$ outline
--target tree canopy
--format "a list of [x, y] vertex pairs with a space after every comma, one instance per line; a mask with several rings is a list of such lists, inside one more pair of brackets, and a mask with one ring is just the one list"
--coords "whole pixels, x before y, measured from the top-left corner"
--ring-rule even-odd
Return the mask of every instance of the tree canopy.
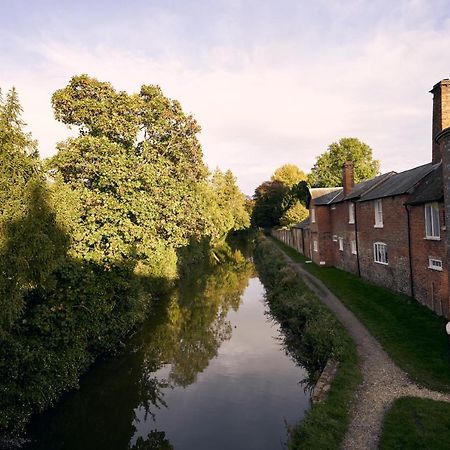
[[305, 204], [306, 198], [306, 175], [296, 166], [292, 164], [285, 164], [274, 171], [270, 181], [266, 181], [256, 188], [255, 193], [253, 197], [254, 205], [252, 213], [252, 222], [253, 226], [264, 227], [270, 227], [282, 225], [289, 226], [299, 222], [305, 218], [306, 212]]
[[342, 185], [342, 170], [343, 164], [347, 161], [352, 161], [354, 164], [354, 179], [356, 183], [375, 177], [379, 172], [379, 161], [374, 159], [372, 149], [366, 144], [355, 138], [342, 138], [337, 142], [333, 142], [324, 153], [318, 157], [314, 166], [308, 176], [308, 183], [313, 187], [333, 187]]
[[278, 181], [284, 184], [285, 186], [290, 188], [302, 181], [306, 180], [307, 178], [306, 174], [295, 165], [293, 164], [286, 164], [276, 169], [271, 177], [271, 181]]
[[130, 94], [115, 90], [111, 84], [83, 75], [72, 77], [67, 86], [54, 93], [52, 100], [55, 117], [70, 127], [78, 128], [78, 135], [58, 144], [56, 155], [44, 162], [39, 161], [36, 143], [24, 129], [17, 93], [13, 88], [4, 99], [0, 96], [0, 279], [0, 393], [0, 430], [16, 431], [23, 427], [31, 414], [46, 407], [57, 399], [62, 392], [77, 385], [79, 376], [98, 355], [115, 347], [146, 315], [156, 296], [172, 285], [174, 280], [198, 262], [223, 261], [228, 253], [224, 242], [228, 232], [248, 227], [249, 221], [246, 199], [239, 190], [233, 173], [216, 171], [211, 177], [203, 160], [198, 134], [201, 128], [192, 115], [185, 113], [178, 101], [166, 97], [158, 86], [144, 84], [138, 93]]

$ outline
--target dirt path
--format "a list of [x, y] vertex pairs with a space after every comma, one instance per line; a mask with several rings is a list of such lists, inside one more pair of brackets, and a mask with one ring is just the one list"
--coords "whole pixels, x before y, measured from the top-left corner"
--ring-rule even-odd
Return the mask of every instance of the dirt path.
[[385, 413], [396, 399], [405, 396], [413, 396], [450, 402], [450, 394], [445, 394], [420, 387], [410, 381], [408, 375], [395, 364], [378, 342], [352, 312], [348, 310], [332, 292], [319, 280], [308, 272], [298, 263], [293, 262], [288, 256], [284, 255], [289, 264], [298, 272], [306, 284], [336, 315], [340, 321], [344, 325], [356, 344], [361, 361], [361, 369], [363, 377], [363, 382], [355, 393], [352, 419], [342, 445], [342, 449], [356, 450], [377, 449], [382, 429], [382, 422]]

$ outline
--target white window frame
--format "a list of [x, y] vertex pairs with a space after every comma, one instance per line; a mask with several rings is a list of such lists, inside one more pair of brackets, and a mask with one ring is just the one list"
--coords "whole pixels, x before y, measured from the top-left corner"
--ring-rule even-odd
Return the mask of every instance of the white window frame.
[[338, 240], [338, 239], [337, 235], [333, 235], [332, 237], [332, 241], [335, 242], [339, 241]]
[[338, 238], [339, 246], [339, 251], [343, 251], [344, 249], [344, 239], [341, 237]]
[[355, 222], [355, 204], [352, 202], [351, 201], [348, 205], [349, 220], [348, 223], [350, 224], [354, 224]]
[[439, 271], [443, 271], [443, 265], [442, 260], [435, 258], [433, 258], [429, 257], [429, 263], [428, 267], [429, 269]]
[[317, 240], [313, 240], [313, 250], [314, 252], [318, 252], [318, 242]]
[[375, 242], [373, 245], [374, 258], [374, 262], [379, 264], [388, 265], [388, 257], [387, 246], [385, 243], [381, 242]]
[[432, 240], [440, 240], [440, 228], [439, 205], [436, 201], [431, 203], [427, 203], [424, 205], [425, 225], [425, 239]]
[[351, 253], [355, 255], [357, 254], [356, 241], [357, 240], [352, 240], [350, 241], [351, 245]]
[[316, 222], [316, 219], [315, 208], [312, 208], [310, 212], [311, 218], [311, 222], [314, 223]]
[[383, 228], [383, 216], [382, 203], [382, 199], [378, 199], [374, 201], [375, 225], [373, 226], [376, 228]]

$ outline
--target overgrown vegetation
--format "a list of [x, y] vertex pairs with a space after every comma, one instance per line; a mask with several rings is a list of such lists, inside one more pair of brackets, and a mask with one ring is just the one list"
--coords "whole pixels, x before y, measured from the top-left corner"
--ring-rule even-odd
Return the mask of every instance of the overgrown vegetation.
[[272, 176], [270, 181], [266, 181], [256, 188], [253, 198], [254, 207], [252, 213], [252, 222], [253, 226], [266, 228], [280, 225], [289, 227], [306, 218], [308, 214], [307, 210], [305, 206], [307, 191], [306, 176], [297, 166], [290, 164], [286, 164], [277, 169]]
[[[350, 273], [331, 267], [320, 267], [312, 263], [303, 265], [309, 271], [325, 283], [330, 290], [341, 300], [343, 304], [353, 312], [376, 338], [396, 363], [400, 367], [408, 373], [413, 380], [427, 387], [444, 391], [450, 391], [450, 350], [445, 329], [445, 319], [437, 316], [430, 310], [411, 298], [403, 295], [394, 293], [382, 287], [371, 284]], [[304, 262], [305, 258], [295, 250], [274, 239], [275, 243], [295, 261]]]
[[4, 100], [0, 98], [0, 278], [0, 433], [16, 434], [21, 431], [32, 413], [44, 410], [66, 390], [77, 386], [79, 376], [98, 355], [114, 348], [145, 316], [160, 292], [169, 288], [186, 268], [201, 261], [217, 263], [228, 257], [223, 245], [228, 232], [246, 227], [249, 222], [244, 196], [239, 190], [231, 172], [216, 172], [212, 180], [202, 159], [202, 151], [197, 137], [200, 127], [192, 116], [184, 114], [179, 102], [166, 98], [158, 86], [143, 85], [138, 95], [118, 92], [108, 83], [82, 75], [73, 77], [67, 86], [54, 94], [52, 101], [56, 119], [79, 130], [79, 135], [59, 144], [57, 154], [43, 164], [39, 159], [36, 144], [24, 130], [17, 93], [12, 89]]
[[448, 403], [410, 397], [405, 397], [395, 401], [392, 407], [386, 415], [384, 422], [383, 433], [380, 442], [379, 450], [415, 450], [419, 449], [442, 450], [448, 449], [450, 440], [450, 404]]
[[272, 314], [281, 325], [286, 336], [286, 346], [293, 356], [309, 371], [311, 383], [315, 382], [330, 357], [339, 360], [339, 368], [326, 400], [313, 406], [304, 419], [292, 430], [289, 445], [289, 449], [338, 449], [350, 421], [350, 402], [352, 394], [361, 380], [356, 349], [354, 343], [332, 313], [308, 290], [295, 271], [288, 266], [280, 251], [273, 243], [260, 234], [256, 239], [255, 262], [259, 275], [267, 290], [267, 299]]

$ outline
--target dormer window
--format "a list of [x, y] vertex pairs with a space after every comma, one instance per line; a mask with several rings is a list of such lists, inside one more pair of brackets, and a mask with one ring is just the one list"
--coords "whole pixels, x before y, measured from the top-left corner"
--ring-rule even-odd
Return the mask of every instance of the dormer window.
[[354, 203], [350, 202], [348, 206], [349, 220], [349, 224], [354, 224], [355, 222], [355, 207]]
[[382, 205], [382, 201], [382, 199], [375, 200], [374, 205], [375, 220], [375, 224], [374, 227], [378, 228], [382, 228], [383, 226], [383, 218]]

